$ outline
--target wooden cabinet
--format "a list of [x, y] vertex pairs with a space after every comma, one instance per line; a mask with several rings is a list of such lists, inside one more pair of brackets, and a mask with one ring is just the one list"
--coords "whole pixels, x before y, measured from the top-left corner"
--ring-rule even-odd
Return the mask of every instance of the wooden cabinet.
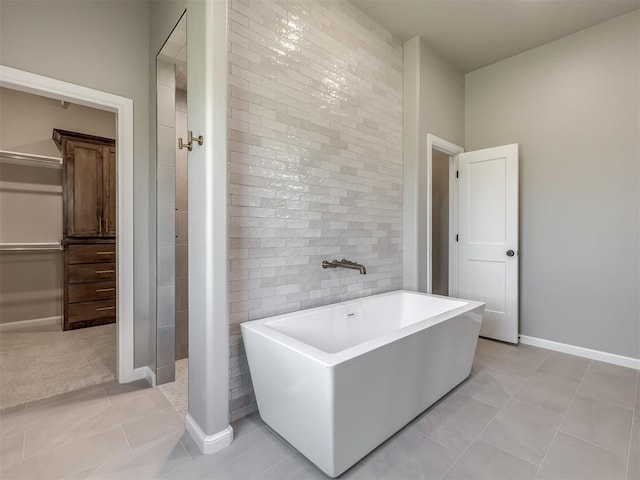
[[114, 240], [100, 239], [88, 239], [82, 240], [70, 239], [65, 242], [64, 269], [65, 282], [64, 297], [64, 330], [68, 330], [116, 322], [116, 252]]
[[54, 129], [53, 138], [60, 149], [63, 157], [63, 204], [64, 221], [63, 236], [70, 238], [114, 238], [116, 233], [116, 184], [117, 180], [116, 167], [115, 140]]
[[117, 310], [116, 299], [117, 286], [116, 249], [116, 188], [117, 180], [115, 140], [55, 129], [52, 136], [61, 151], [63, 160], [64, 310], [63, 329], [68, 330], [106, 324], [115, 322]]

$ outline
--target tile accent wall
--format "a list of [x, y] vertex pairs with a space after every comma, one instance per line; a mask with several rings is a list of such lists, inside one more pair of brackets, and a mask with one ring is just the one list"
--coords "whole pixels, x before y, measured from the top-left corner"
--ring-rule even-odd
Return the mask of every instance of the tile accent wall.
[[[229, 70], [229, 211], [230, 383], [231, 419], [241, 418], [256, 408], [239, 326], [241, 322], [397, 289], [402, 285], [402, 45], [392, 35], [348, 2], [231, 0], [229, 14], [230, 63]], [[321, 261], [344, 258], [367, 265], [367, 276], [349, 269], [322, 270]]]

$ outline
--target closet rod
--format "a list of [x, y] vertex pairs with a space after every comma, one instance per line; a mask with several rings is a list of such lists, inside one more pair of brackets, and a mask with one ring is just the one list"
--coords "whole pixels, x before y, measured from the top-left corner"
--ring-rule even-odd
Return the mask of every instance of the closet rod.
[[60, 168], [62, 165], [62, 158], [40, 155], [0, 150], [0, 163], [33, 166], [51, 168]]
[[56, 243], [0, 243], [0, 251], [21, 252], [50, 251], [59, 251], [64, 250], [60, 242]]

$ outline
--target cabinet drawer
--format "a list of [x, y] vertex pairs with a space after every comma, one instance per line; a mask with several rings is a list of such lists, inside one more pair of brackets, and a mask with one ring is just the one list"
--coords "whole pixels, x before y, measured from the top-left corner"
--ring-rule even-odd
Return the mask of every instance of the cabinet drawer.
[[111, 317], [115, 317], [116, 313], [116, 300], [114, 299], [107, 300], [77, 303], [68, 305], [68, 320], [70, 323], [89, 320]]
[[92, 282], [90, 283], [80, 283], [70, 284], [68, 287], [68, 302], [73, 303], [98, 300], [111, 299], [116, 298], [116, 282]]
[[116, 278], [116, 263], [92, 263], [90, 264], [76, 264], [68, 266], [68, 282], [71, 283], [91, 282], [110, 281], [114, 281]]
[[89, 244], [85, 245], [68, 245], [68, 264], [93, 263], [104, 263], [115, 262], [116, 254], [115, 244]]

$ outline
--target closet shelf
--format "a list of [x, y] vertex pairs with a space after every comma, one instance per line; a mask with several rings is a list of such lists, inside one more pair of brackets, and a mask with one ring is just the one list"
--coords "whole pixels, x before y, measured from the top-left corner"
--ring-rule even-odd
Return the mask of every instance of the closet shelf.
[[47, 156], [0, 150], [0, 163], [49, 168], [61, 168], [62, 164], [62, 158]]
[[52, 242], [50, 243], [0, 243], [0, 251], [17, 252], [25, 252], [48, 251], [59, 251], [64, 250], [60, 242]]

